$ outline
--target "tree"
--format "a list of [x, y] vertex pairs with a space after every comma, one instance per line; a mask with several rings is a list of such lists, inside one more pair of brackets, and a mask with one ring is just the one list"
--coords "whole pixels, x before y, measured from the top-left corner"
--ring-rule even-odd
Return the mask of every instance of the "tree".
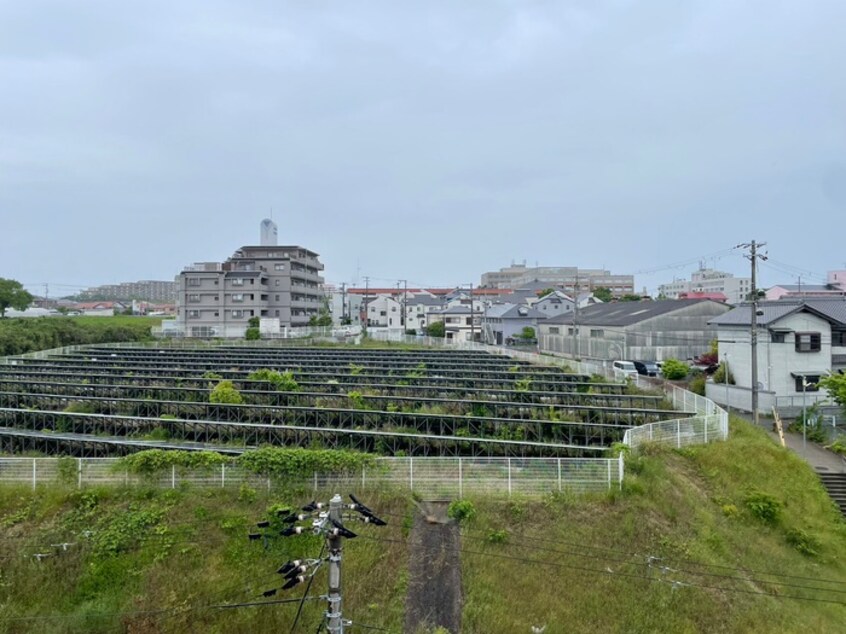
[[259, 327], [248, 327], [245, 332], [245, 340], [257, 340], [261, 339], [261, 335]]
[[538, 298], [542, 298], [546, 296], [555, 292], [555, 288], [548, 288], [544, 289], [538, 293]]
[[536, 335], [535, 329], [529, 326], [525, 326], [522, 330], [520, 337], [528, 340], [535, 339]]
[[250, 328], [254, 328], [258, 329], [260, 326], [260, 318], [256, 316], [252, 316], [248, 321], [248, 325]]
[[441, 338], [445, 337], [445, 325], [443, 321], [437, 321], [428, 325], [426, 331], [428, 336]]
[[0, 318], [5, 318], [6, 309], [11, 308], [22, 311], [29, 307], [34, 298], [30, 293], [25, 290], [20, 282], [10, 279], [0, 278]]
[[642, 296], [634, 294], [623, 294], [619, 299], [619, 301], [624, 302], [640, 302], [643, 298]]
[[689, 372], [689, 368], [687, 364], [677, 359], [671, 359], [664, 360], [662, 367], [662, 373], [664, 377], [669, 380], [680, 380], [685, 378]]
[[595, 297], [603, 302], [609, 302], [613, 299], [613, 295], [610, 289], [606, 287], [597, 287], [593, 292], [594, 297]]
[[309, 326], [316, 327], [327, 327], [332, 325], [332, 317], [328, 310], [321, 309], [318, 315], [314, 315], [310, 317], [309, 322]]
[[[766, 297], [766, 293], [765, 291], [761, 289], [757, 289], [757, 296], [760, 300], [761, 299]], [[752, 301], [753, 299], [753, 294], [751, 291], [747, 294], [746, 299], [748, 301]]]
[[842, 374], [832, 374], [821, 378], [818, 384], [821, 388], [825, 389], [829, 394], [843, 409], [846, 413], [846, 375]]

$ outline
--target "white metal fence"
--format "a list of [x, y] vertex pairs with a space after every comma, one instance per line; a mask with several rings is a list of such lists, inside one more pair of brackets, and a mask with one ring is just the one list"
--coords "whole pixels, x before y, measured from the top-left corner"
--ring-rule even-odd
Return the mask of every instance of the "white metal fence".
[[[359, 489], [388, 486], [405, 489], [429, 497], [461, 497], [477, 494], [522, 495], [534, 496], [556, 491], [578, 493], [601, 492], [620, 487], [624, 473], [623, 458], [420, 458], [378, 458], [373, 465], [355, 473], [339, 474], [314, 473], [290, 482], [312, 487], [316, 490], [333, 486], [353, 486]], [[254, 488], [272, 488], [279, 481], [250, 473], [233, 464], [224, 464], [210, 469], [194, 470], [172, 467], [153, 477], [134, 474], [123, 468], [119, 458], [40, 458], [0, 457], [0, 482], [19, 484], [32, 487], [61, 483], [78, 487], [102, 485], [148, 485], [171, 488], [187, 485], [216, 488], [236, 488], [245, 484]]]

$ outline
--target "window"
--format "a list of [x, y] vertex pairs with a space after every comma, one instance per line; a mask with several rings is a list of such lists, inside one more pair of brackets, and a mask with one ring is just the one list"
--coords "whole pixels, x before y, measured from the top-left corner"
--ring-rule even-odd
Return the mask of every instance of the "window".
[[232, 281], [232, 285], [235, 286], [243, 286], [244, 284], [244, 279], [242, 278], [233, 278]]
[[780, 332], [773, 331], [771, 334], [771, 343], [785, 343], [786, 339], [786, 332]]
[[191, 286], [196, 287], [201, 286], [201, 278], [195, 277], [189, 277], [188, 280], [188, 286]]
[[197, 303], [201, 301], [201, 298], [199, 294], [189, 294], [188, 297], [188, 301], [192, 303]]
[[277, 294], [275, 296], [275, 301], [280, 301], [280, 296], [281, 295]]
[[560, 334], [560, 328], [558, 327], [549, 327], [549, 334], [553, 334], [556, 335]]
[[233, 294], [232, 297], [232, 301], [235, 302], [243, 302], [244, 300], [244, 295], [242, 294]]
[[839, 347], [846, 347], [846, 331], [832, 331], [832, 346]]
[[280, 286], [281, 284], [281, 280], [276, 278], [275, 283], [276, 286]]
[[590, 332], [590, 337], [599, 338], [604, 337], [604, 330], [600, 329], [591, 329]]
[[283, 263], [277, 263], [274, 265], [274, 269], [277, 271], [284, 271], [285, 269], [285, 264]]
[[819, 352], [821, 349], [821, 333], [801, 333], [797, 332], [795, 335], [795, 348], [796, 352]]
[[795, 376], [795, 383], [796, 391], [801, 393], [804, 392], [815, 392], [819, 391], [819, 385], [820, 375], [808, 375], [804, 376]]
[[277, 308], [277, 310], [275, 310], [275, 316], [278, 317], [280, 316], [280, 312]]
[[231, 313], [232, 318], [243, 318], [244, 314], [244, 310], [232, 310]]
[[188, 317], [191, 318], [195, 318], [195, 319], [200, 317], [200, 311], [198, 310], [189, 310], [188, 313]]

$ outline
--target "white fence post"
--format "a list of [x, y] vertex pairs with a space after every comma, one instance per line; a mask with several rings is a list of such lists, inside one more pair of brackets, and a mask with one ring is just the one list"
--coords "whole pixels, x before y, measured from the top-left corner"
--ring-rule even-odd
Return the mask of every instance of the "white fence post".
[[37, 473], [36, 460], [34, 457], [32, 460], [32, 489], [34, 490], [36, 489], [37, 481]]
[[463, 499], [463, 476], [462, 459], [460, 456], [458, 459], [458, 473], [459, 495], [459, 499]]
[[704, 418], [703, 416], [704, 430], [704, 441], [706, 445], [708, 442], [708, 422], [709, 416], [705, 416]]
[[612, 485], [611, 460], [607, 458], [606, 462], [607, 466], [607, 487], [610, 492]]
[[413, 463], [413, 459], [411, 456], [409, 459], [409, 480], [410, 490], [413, 491], [414, 481]]
[[225, 488], [225, 477], [226, 467], [225, 463], [221, 463], [221, 488]]
[[77, 467], [77, 472], [78, 488], [82, 488], [82, 458], [78, 458]]
[[511, 496], [512, 492], [512, 462], [510, 456], [508, 459], [508, 491], [509, 497]]
[[172, 465], [171, 482], [171, 488], [175, 489], [176, 487], [176, 470], [175, 465]]
[[622, 487], [624, 475], [624, 461], [623, 452], [620, 452], [618, 459], [618, 467], [619, 487], [622, 491]]
[[677, 448], [680, 448], [681, 444], [680, 437], [680, 426], [681, 420], [677, 418], [676, 422], [677, 430]]
[[562, 492], [562, 474], [561, 463], [561, 459], [560, 456], [557, 460], [558, 482], [558, 489], [559, 493]]

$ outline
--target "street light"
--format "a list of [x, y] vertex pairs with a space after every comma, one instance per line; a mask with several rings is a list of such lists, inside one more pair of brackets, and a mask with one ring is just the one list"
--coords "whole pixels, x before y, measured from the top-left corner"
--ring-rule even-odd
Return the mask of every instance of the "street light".
[[806, 455], [806, 430], [807, 426], [806, 411], [806, 390], [808, 383], [806, 378], [803, 374], [802, 378], [803, 396], [802, 418], [803, 424], [803, 456]]
[[729, 374], [728, 363], [729, 353], [724, 354], [725, 359], [724, 364], [724, 379], [726, 395], [726, 407], [727, 415], [730, 415], [729, 385]]

